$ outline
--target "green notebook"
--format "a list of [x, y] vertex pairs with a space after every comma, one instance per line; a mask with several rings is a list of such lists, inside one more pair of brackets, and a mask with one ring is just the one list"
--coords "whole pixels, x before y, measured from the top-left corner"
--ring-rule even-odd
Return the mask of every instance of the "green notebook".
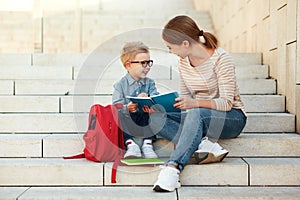
[[164, 161], [160, 159], [156, 158], [138, 158], [134, 159], [121, 159], [121, 162], [127, 165], [145, 165], [160, 164], [164, 164]]

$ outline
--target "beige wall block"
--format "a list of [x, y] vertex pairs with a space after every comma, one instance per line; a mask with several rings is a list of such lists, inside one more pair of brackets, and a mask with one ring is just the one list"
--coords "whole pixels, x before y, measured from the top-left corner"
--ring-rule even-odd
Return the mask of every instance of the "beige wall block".
[[273, 11], [277, 10], [284, 6], [285, 4], [286, 6], [287, 0], [271, 0], [270, 3], [270, 10]]
[[277, 46], [280, 46], [286, 44], [287, 32], [288, 27], [287, 26], [287, 6], [285, 6], [276, 12], [276, 16], [277, 34]]
[[262, 0], [258, 1], [260, 2], [260, 7], [259, 5], [260, 12], [260, 16], [259, 20], [263, 20], [269, 16], [270, 16], [270, 1], [268, 0]]
[[286, 46], [287, 48], [286, 57], [287, 55], [286, 64], [286, 89], [286, 94], [285, 92], [286, 98], [286, 107], [287, 111], [291, 113], [296, 114], [296, 68], [297, 64], [296, 59], [296, 53], [297, 43], [295, 42]]
[[268, 35], [269, 39], [269, 41], [267, 43], [269, 47], [270, 50], [273, 49], [277, 48], [277, 39], [278, 31], [277, 33], [278, 29], [277, 26], [278, 22], [276, 21], [277, 19], [277, 9], [276, 11], [272, 10], [270, 12], [270, 24], [269, 29], [270, 27], [269, 31], [270, 30]]
[[277, 93], [280, 94], [285, 95], [286, 93], [286, 86], [287, 88], [286, 81], [286, 75], [287, 71], [286, 66], [286, 58], [287, 60], [286, 53], [286, 46], [287, 45], [283, 44], [279, 46], [278, 45], [277, 54], [277, 76], [275, 77], [277, 80]]
[[270, 69], [268, 70], [270, 70], [269, 74], [270, 72], [270, 77], [275, 78], [275, 80], [278, 76], [278, 49], [274, 49], [268, 52], [270, 52], [270, 64], [269, 62]]
[[287, 43], [295, 41], [297, 38], [297, 0], [287, 0], [288, 4], [287, 5], [287, 28], [286, 26], [287, 32], [286, 41]]
[[[298, 29], [297, 34], [297, 59], [296, 76], [296, 83], [299, 84], [300, 84], [300, 50], [299, 46], [300, 44], [300, 20], [297, 20], [297, 31]], [[300, 0], [298, 0], [297, 17], [297, 19], [300, 19]]]
[[34, 42], [33, 37], [34, 37], [33, 24], [33, 20], [27, 20], [32, 18], [32, 11], [1, 11], [0, 14], [0, 53], [29, 53], [33, 52], [33, 46]]
[[297, 114], [296, 119], [296, 129], [297, 133], [299, 133], [300, 135], [300, 85], [296, 85], [296, 116]]
[[[78, 35], [79, 35], [76, 23], [76, 12], [72, 11], [64, 12], [46, 12], [44, 16], [44, 52], [48, 53], [65, 52], [77, 52], [80, 50], [78, 39]], [[60, 23], [63, 21], [65, 23]]]

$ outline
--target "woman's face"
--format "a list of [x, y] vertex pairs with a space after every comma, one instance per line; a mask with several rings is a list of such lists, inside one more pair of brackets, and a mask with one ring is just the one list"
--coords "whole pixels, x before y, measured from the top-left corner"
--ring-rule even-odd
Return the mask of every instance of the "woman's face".
[[172, 44], [166, 41], [163, 42], [166, 44], [166, 45], [169, 51], [169, 53], [171, 53], [175, 54], [181, 58], [184, 58], [188, 56], [189, 52], [189, 46], [190, 46], [188, 41], [183, 41], [182, 44], [178, 45], [176, 44]]

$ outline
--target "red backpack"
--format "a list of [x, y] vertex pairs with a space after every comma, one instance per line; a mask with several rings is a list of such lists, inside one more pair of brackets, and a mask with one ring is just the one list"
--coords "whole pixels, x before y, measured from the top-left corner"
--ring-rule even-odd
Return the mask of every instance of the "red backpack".
[[121, 104], [103, 106], [98, 104], [92, 106], [90, 110], [89, 117], [88, 129], [83, 138], [85, 142], [85, 147], [83, 151], [84, 153], [75, 156], [65, 157], [63, 159], [85, 158], [92, 161], [97, 162], [114, 162], [112, 169], [111, 183], [116, 183], [116, 170], [123, 155], [124, 151], [124, 142], [123, 133], [120, 126], [118, 115], [118, 108], [122, 108]]

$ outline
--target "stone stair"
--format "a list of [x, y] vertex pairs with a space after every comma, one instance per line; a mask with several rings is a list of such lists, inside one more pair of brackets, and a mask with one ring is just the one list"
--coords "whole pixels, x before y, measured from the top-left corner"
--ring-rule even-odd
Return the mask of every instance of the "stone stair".
[[[285, 112], [285, 97], [276, 93], [276, 80], [269, 78], [269, 66], [262, 63], [262, 55], [258, 53], [232, 53], [236, 65], [236, 72], [241, 94], [248, 116], [248, 122], [242, 134], [235, 139], [219, 141], [231, 153], [220, 163], [197, 165], [193, 159], [181, 175], [182, 188], [173, 193], [156, 194], [150, 190], [160, 170], [159, 166], [149, 167], [133, 167], [119, 166], [117, 176], [117, 184], [111, 184], [110, 179], [112, 163], [94, 163], [84, 159], [64, 160], [60, 157], [81, 153], [84, 146], [82, 136], [87, 128], [87, 117], [90, 106], [95, 103], [111, 104], [112, 84], [126, 72], [117, 59], [108, 65], [105, 61], [99, 61], [96, 66], [89, 66], [88, 59], [94, 59], [92, 54], [80, 53], [35, 53], [31, 54], [0, 54], [0, 79], [0, 199], [79, 199], [235, 199], [300, 199], [300, 183], [300, 136], [295, 133], [295, 116]], [[161, 50], [152, 49], [151, 54], [156, 62], [149, 76], [155, 79], [160, 92], [178, 90], [178, 74], [176, 70], [176, 58]], [[159, 156], [166, 159], [173, 149], [174, 145], [160, 138], [154, 145]], [[114, 58], [118, 55], [120, 42], [117, 45], [101, 49], [102, 58]], [[176, 13], [183, 13], [192, 15], [199, 20], [203, 20], [207, 14], [192, 10], [166, 13], [165, 21]], [[102, 5], [106, 16], [104, 21], [108, 21], [115, 16], [112, 3]], [[153, 10], [153, 27], [162, 26], [156, 22], [160, 12]], [[90, 18], [101, 19], [94, 11], [86, 11]], [[137, 17], [132, 14], [124, 15], [125, 20]], [[141, 13], [140, 21], [151, 20]], [[150, 15], [148, 9], [140, 11]], [[207, 27], [212, 28], [211, 22], [207, 22]], [[161, 5], [155, 0], [153, 5]], [[124, 41], [117, 38], [112, 41]], [[123, 4], [124, 9], [129, 5]], [[84, 70], [89, 72], [87, 77]]]

